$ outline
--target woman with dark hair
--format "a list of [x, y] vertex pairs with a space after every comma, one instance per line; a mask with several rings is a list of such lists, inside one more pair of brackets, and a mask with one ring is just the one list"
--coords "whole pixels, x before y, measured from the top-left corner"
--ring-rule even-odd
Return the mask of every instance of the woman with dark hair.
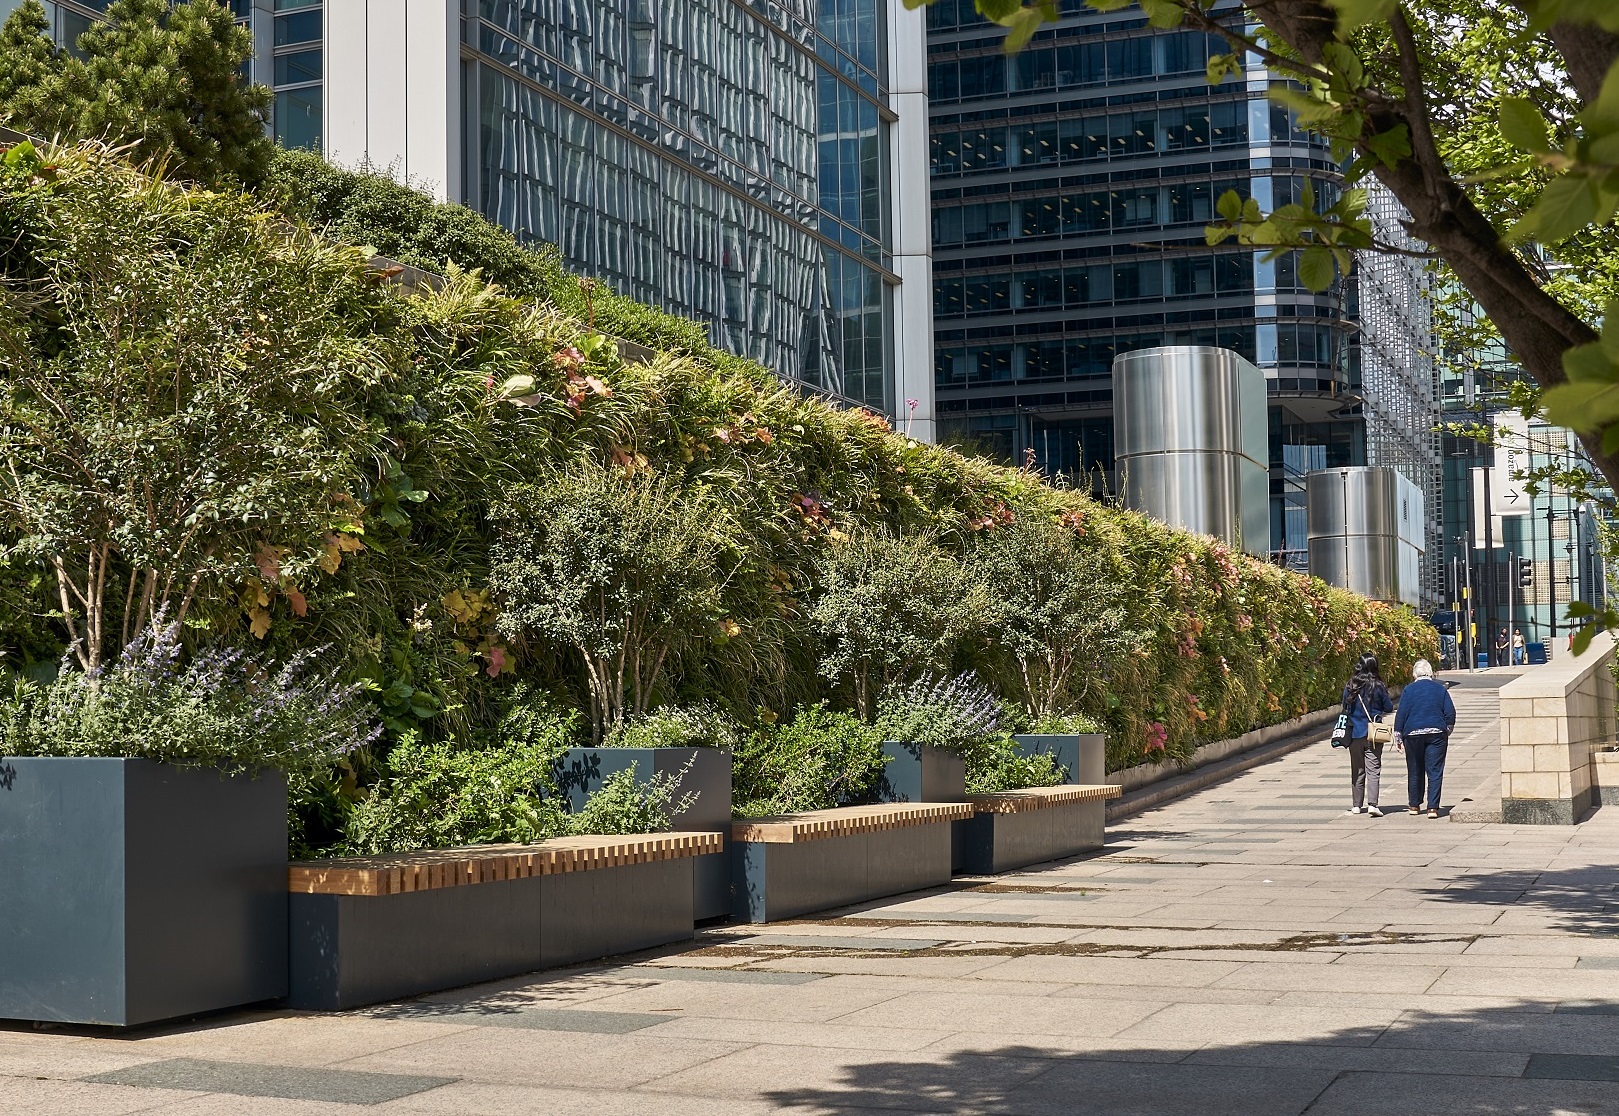
[[1350, 738], [1348, 746], [1351, 764], [1352, 806], [1347, 812], [1351, 814], [1369, 813], [1373, 817], [1384, 816], [1378, 805], [1380, 786], [1380, 772], [1383, 743], [1369, 741], [1369, 725], [1395, 709], [1382, 678], [1377, 658], [1371, 654], [1362, 654], [1357, 661], [1355, 672], [1343, 690], [1343, 710], [1350, 718]]

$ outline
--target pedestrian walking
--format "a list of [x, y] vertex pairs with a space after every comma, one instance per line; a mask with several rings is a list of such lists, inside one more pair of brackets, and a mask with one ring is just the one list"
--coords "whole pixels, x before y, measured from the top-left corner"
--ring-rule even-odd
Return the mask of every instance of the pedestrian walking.
[[1343, 711], [1349, 718], [1349, 749], [1351, 768], [1352, 806], [1347, 812], [1353, 814], [1368, 813], [1374, 817], [1383, 817], [1379, 804], [1381, 755], [1388, 731], [1380, 723], [1382, 716], [1395, 710], [1382, 678], [1377, 658], [1371, 654], [1362, 654], [1357, 662], [1356, 669], [1343, 691]]
[[1512, 640], [1512, 656], [1514, 665], [1527, 665], [1527, 643], [1521, 629], [1514, 629]]
[[1493, 664], [1499, 666], [1509, 666], [1509, 652], [1510, 644], [1507, 629], [1503, 627], [1499, 631], [1494, 646]]
[[1431, 819], [1439, 818], [1442, 784], [1449, 737], [1455, 726], [1456, 708], [1446, 686], [1434, 679], [1431, 663], [1419, 659], [1413, 666], [1413, 681], [1403, 689], [1394, 725], [1394, 740], [1397, 748], [1403, 750], [1408, 770], [1408, 812], [1413, 815], [1421, 814], [1426, 783], [1427, 816]]

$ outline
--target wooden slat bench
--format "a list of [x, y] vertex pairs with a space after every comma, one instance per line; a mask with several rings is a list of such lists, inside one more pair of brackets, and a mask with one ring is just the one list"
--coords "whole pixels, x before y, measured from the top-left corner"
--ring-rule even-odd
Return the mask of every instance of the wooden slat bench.
[[694, 934], [692, 867], [697, 857], [721, 851], [724, 835], [715, 831], [558, 838], [530, 845], [506, 844], [294, 863], [289, 866], [291, 1003], [294, 1007], [339, 1010], [688, 939]]
[[947, 883], [950, 875], [952, 823], [971, 818], [974, 807], [965, 803], [901, 803], [849, 807], [738, 821], [732, 827], [735, 918], [752, 922], [767, 922]]
[[1105, 802], [1122, 794], [1121, 786], [1106, 784], [1084, 785], [1067, 784], [969, 796], [974, 816], [956, 824], [953, 866], [957, 873], [993, 874], [1101, 848], [1104, 840]]

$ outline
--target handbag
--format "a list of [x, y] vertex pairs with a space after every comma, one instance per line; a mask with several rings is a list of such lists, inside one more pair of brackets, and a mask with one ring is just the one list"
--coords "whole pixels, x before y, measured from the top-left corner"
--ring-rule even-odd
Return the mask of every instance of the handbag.
[[1392, 741], [1394, 733], [1393, 725], [1383, 723], [1380, 719], [1374, 720], [1366, 707], [1363, 696], [1359, 697], [1364, 714], [1366, 713], [1368, 725], [1367, 730], [1367, 742], [1373, 745], [1386, 744]]

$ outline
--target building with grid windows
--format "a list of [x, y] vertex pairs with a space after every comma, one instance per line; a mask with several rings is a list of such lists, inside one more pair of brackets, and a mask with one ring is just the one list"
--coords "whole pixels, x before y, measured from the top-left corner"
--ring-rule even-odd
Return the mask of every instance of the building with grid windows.
[[[1317, 295], [1298, 283], [1294, 255], [1264, 263], [1252, 249], [1207, 246], [1204, 231], [1220, 195], [1231, 189], [1269, 209], [1303, 199], [1307, 183], [1324, 205], [1342, 190], [1339, 168], [1320, 139], [1306, 134], [1265, 94], [1274, 79], [1257, 66], [1215, 88], [1205, 81], [1207, 59], [1229, 49], [1223, 40], [1190, 30], [1154, 31], [1137, 12], [1101, 14], [1064, 0], [1063, 18], [1014, 56], [1004, 54], [1002, 32], [977, 16], [972, 0], [938, 0], [929, 11], [930, 158], [934, 228], [936, 402], [942, 438], [1038, 465], [1086, 486], [1115, 492], [1111, 367], [1118, 353], [1160, 345], [1214, 345], [1234, 350], [1264, 369], [1269, 393], [1272, 541], [1276, 558], [1302, 570], [1307, 562], [1304, 474], [1315, 468], [1399, 462], [1372, 459], [1373, 427], [1433, 405], [1431, 364], [1406, 378], [1426, 385], [1427, 398], [1368, 406], [1360, 361], [1363, 342], [1356, 319], [1357, 276]], [[1417, 331], [1378, 350], [1416, 351], [1428, 343], [1424, 326], [1393, 318], [1384, 327]], [[1392, 373], [1377, 389], [1408, 390]], [[1434, 465], [1430, 438], [1421, 468]]]
[[[901, 419], [900, 426], [924, 440], [933, 437], [930, 237], [927, 221], [927, 124], [924, 25], [900, 0], [797, 0], [771, 5], [725, 0], [227, 0], [258, 44], [251, 77], [276, 91], [271, 129], [285, 145], [315, 148], [342, 165], [370, 164], [485, 214], [525, 239], [556, 243], [566, 264], [630, 296], [706, 324], [715, 345], [760, 362], [788, 380]], [[107, 0], [58, 0], [58, 41], [72, 43]]]

